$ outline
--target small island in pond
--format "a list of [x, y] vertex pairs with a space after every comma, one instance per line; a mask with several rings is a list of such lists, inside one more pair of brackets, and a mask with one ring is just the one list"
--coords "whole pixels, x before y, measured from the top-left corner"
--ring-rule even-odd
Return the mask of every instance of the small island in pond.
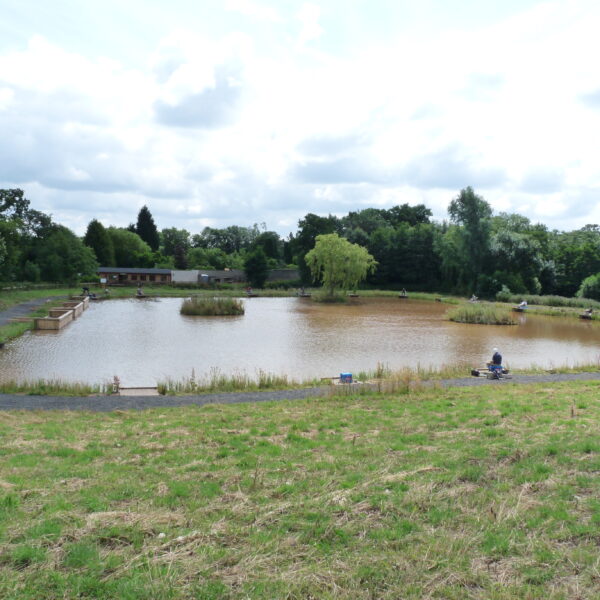
[[241, 300], [234, 298], [201, 297], [195, 296], [185, 300], [182, 304], [180, 311], [181, 315], [196, 316], [234, 316], [243, 315], [245, 311], [243, 303]]

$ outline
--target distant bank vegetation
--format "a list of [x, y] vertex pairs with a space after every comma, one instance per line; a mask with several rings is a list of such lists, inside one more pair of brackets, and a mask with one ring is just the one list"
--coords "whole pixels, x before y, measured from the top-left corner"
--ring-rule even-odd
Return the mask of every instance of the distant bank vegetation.
[[189, 299], [184, 300], [180, 309], [180, 313], [184, 315], [197, 316], [220, 316], [243, 315], [245, 311], [243, 303], [240, 299], [232, 298], [200, 297], [196, 296]]

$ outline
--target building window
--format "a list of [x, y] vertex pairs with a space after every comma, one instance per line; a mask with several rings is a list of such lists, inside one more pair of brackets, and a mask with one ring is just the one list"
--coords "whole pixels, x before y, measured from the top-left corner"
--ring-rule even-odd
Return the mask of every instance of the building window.
[[132, 274], [131, 276], [131, 280], [134, 281], [138, 280], [137, 279], [137, 275], [136, 274]]
[[149, 275], [149, 281], [153, 282], [154, 280], [155, 282], [155, 276], [153, 275]]
[[142, 281], [146, 281], [146, 275], [140, 275], [140, 280]]
[[161, 277], [161, 281], [164, 282], [168, 281], [167, 280], [167, 276], [166, 275], [162, 275]]

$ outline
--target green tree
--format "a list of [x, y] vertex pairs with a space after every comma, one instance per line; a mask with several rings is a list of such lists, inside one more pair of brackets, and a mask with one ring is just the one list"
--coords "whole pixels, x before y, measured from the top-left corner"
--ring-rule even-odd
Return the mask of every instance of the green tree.
[[262, 288], [266, 281], [268, 274], [268, 259], [262, 247], [258, 247], [248, 253], [248, 254], [244, 262], [244, 270], [248, 281], [253, 287]]
[[432, 215], [432, 211], [422, 204], [411, 206], [406, 203], [400, 206], [395, 206], [388, 210], [384, 211], [386, 220], [387, 220], [395, 227], [401, 223], [407, 223], [412, 226], [420, 224], [428, 224]]
[[197, 247], [195, 248], [191, 248], [188, 254], [188, 264], [190, 269], [209, 269], [221, 270], [230, 266], [228, 260], [228, 255], [218, 248], [208, 248], [208, 249]]
[[83, 240], [86, 246], [90, 247], [94, 252], [97, 259], [100, 265], [108, 267], [115, 265], [115, 260], [114, 249], [111, 238], [106, 229], [98, 220], [93, 219], [89, 224]]
[[252, 227], [229, 226], [223, 229], [219, 229], [208, 227], [205, 228], [200, 235], [194, 235], [192, 241], [194, 247], [211, 248], [217, 248], [223, 250], [226, 254], [230, 254], [250, 248], [259, 234], [258, 226], [256, 224]]
[[146, 243], [136, 234], [124, 229], [113, 227], [109, 227], [107, 231], [111, 239], [114, 248], [116, 267], [151, 267], [154, 265], [153, 254], [148, 244]]
[[597, 273], [588, 277], [583, 280], [582, 284], [577, 293], [577, 297], [590, 298], [588, 299], [600, 300], [600, 273]]
[[185, 270], [188, 268], [188, 262], [187, 258], [186, 249], [183, 245], [180, 244], [175, 247], [174, 256], [174, 265], [176, 269]]
[[23, 278], [23, 265], [28, 259], [34, 242], [52, 231], [53, 224], [50, 216], [30, 208], [30, 202], [25, 197], [22, 189], [0, 189], [0, 236], [3, 240], [5, 255], [3, 260], [0, 264], [0, 280], [9, 281]]
[[306, 254], [315, 246], [315, 242], [318, 235], [337, 233], [341, 228], [339, 220], [334, 216], [323, 217], [310, 213], [299, 221], [299, 230], [294, 239], [294, 247], [300, 278], [304, 284], [309, 284], [311, 280], [311, 271], [305, 260]]
[[266, 231], [259, 234], [253, 243], [253, 248], [262, 247], [267, 257], [279, 261], [282, 255], [282, 243], [277, 233], [272, 231]]
[[176, 254], [177, 248], [180, 248], [179, 252], [187, 253], [191, 245], [191, 238], [190, 233], [186, 230], [173, 227], [163, 229], [160, 234], [161, 242], [161, 247], [164, 255], [169, 256], [175, 256]]
[[146, 244], [154, 251], [159, 250], [160, 240], [159, 234], [152, 215], [145, 204], [139, 211], [135, 231]]
[[0, 271], [8, 253], [6, 248], [6, 244], [3, 238], [3, 234], [0, 230]]
[[459, 281], [471, 291], [475, 291], [479, 276], [484, 275], [489, 258], [489, 253], [492, 209], [484, 199], [476, 194], [470, 186], [461, 191], [457, 197], [451, 201], [448, 210], [452, 222], [460, 227], [458, 231], [459, 247], [458, 275]]
[[577, 292], [581, 285], [583, 280], [590, 276], [600, 272], [600, 228], [596, 225], [587, 225], [581, 229], [564, 233], [554, 232], [554, 251], [552, 257], [556, 266], [556, 293], [570, 297]]
[[503, 284], [515, 293], [527, 292], [537, 294], [541, 291], [539, 277], [544, 263], [540, 255], [539, 244], [535, 239], [525, 233], [520, 233], [510, 229], [502, 229], [491, 236], [490, 252], [492, 257], [492, 261], [496, 266], [493, 277], [498, 283], [497, 288], [494, 292], [499, 291]]
[[[77, 281], [81, 278], [95, 277], [98, 266], [93, 250], [87, 246], [69, 229], [60, 225], [54, 225], [52, 231], [42, 238], [36, 239], [31, 253], [34, 258], [34, 262], [39, 268], [42, 280], [47, 281], [64, 283]], [[30, 266], [30, 271], [34, 271], [34, 267]]]
[[365, 279], [368, 273], [375, 269], [377, 263], [364, 247], [353, 244], [336, 234], [326, 234], [316, 236], [315, 247], [306, 254], [305, 260], [314, 278], [321, 280], [329, 296], [334, 296], [336, 288], [347, 289], [355, 289], [361, 281]]
[[4, 249], [3, 253], [4, 255], [3, 259], [0, 263], [0, 281], [12, 281], [19, 278], [19, 266], [23, 252], [23, 236], [20, 234], [17, 222], [12, 220], [3, 220], [0, 216], [0, 236]]

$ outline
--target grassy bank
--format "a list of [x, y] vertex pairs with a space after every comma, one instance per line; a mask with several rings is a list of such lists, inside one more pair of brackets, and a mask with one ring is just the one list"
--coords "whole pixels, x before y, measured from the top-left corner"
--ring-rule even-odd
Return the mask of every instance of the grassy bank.
[[527, 301], [529, 305], [553, 307], [590, 308], [600, 311], [600, 302], [592, 299], [582, 298], [574, 298], [552, 295], [528, 295], [504, 294], [500, 293], [497, 297], [499, 300], [517, 305], [523, 300]]
[[596, 433], [600, 410], [597, 382], [520, 387], [506, 386], [480, 389], [428, 390], [416, 394], [327, 399], [298, 402], [90, 414], [73, 413], [0, 413], [0, 596], [6, 600], [47, 598], [132, 599], [213, 599], [314, 598], [325, 599], [418, 598], [493, 599], [497, 600], [595, 598], [600, 594], [597, 542], [600, 537], [600, 446]]
[[244, 305], [239, 299], [202, 296], [195, 296], [188, 299], [184, 300], [180, 309], [180, 314], [191, 316], [235, 316], [244, 314]]
[[0, 312], [10, 307], [33, 299], [57, 296], [68, 296], [81, 292], [81, 287], [77, 288], [55, 288], [45, 289], [41, 288], [25, 289], [9, 289], [0, 290]]
[[[583, 312], [583, 308], [576, 308], [564, 306], [553, 306], [531, 305], [523, 313], [530, 315], [540, 315], [556, 317], [581, 318], [579, 317]], [[600, 320], [600, 312], [596, 312], [591, 315], [591, 320], [596, 321]], [[506, 306], [510, 309], [512, 306]]]
[[448, 311], [446, 316], [451, 321], [462, 323], [494, 325], [516, 325], [517, 321], [513, 317], [508, 309], [491, 304], [485, 303], [464, 303]]
[[[160, 395], [189, 395], [228, 392], [248, 392], [270, 390], [281, 390], [325, 386], [330, 384], [331, 378], [318, 378], [299, 380], [284, 374], [277, 374], [259, 370], [253, 375], [244, 372], [224, 373], [217, 367], [197, 377], [193, 371], [191, 376], [177, 379], [165, 378], [156, 382]], [[374, 369], [353, 373], [355, 381], [365, 382], [371, 386], [368, 390], [403, 390], [427, 382], [469, 377], [472, 368], [479, 366], [469, 363], [444, 364], [433, 367], [418, 366], [414, 368], [391, 369], [388, 365], [381, 363]], [[0, 383], [0, 393], [15, 393], [33, 395], [85, 396], [111, 393], [113, 383], [107, 382], [98, 384], [76, 383], [56, 379]], [[511, 364], [506, 363], [513, 374], [584, 373], [600, 371], [600, 362], [586, 364], [556, 365], [535, 365], [525, 368], [512, 368]]]

